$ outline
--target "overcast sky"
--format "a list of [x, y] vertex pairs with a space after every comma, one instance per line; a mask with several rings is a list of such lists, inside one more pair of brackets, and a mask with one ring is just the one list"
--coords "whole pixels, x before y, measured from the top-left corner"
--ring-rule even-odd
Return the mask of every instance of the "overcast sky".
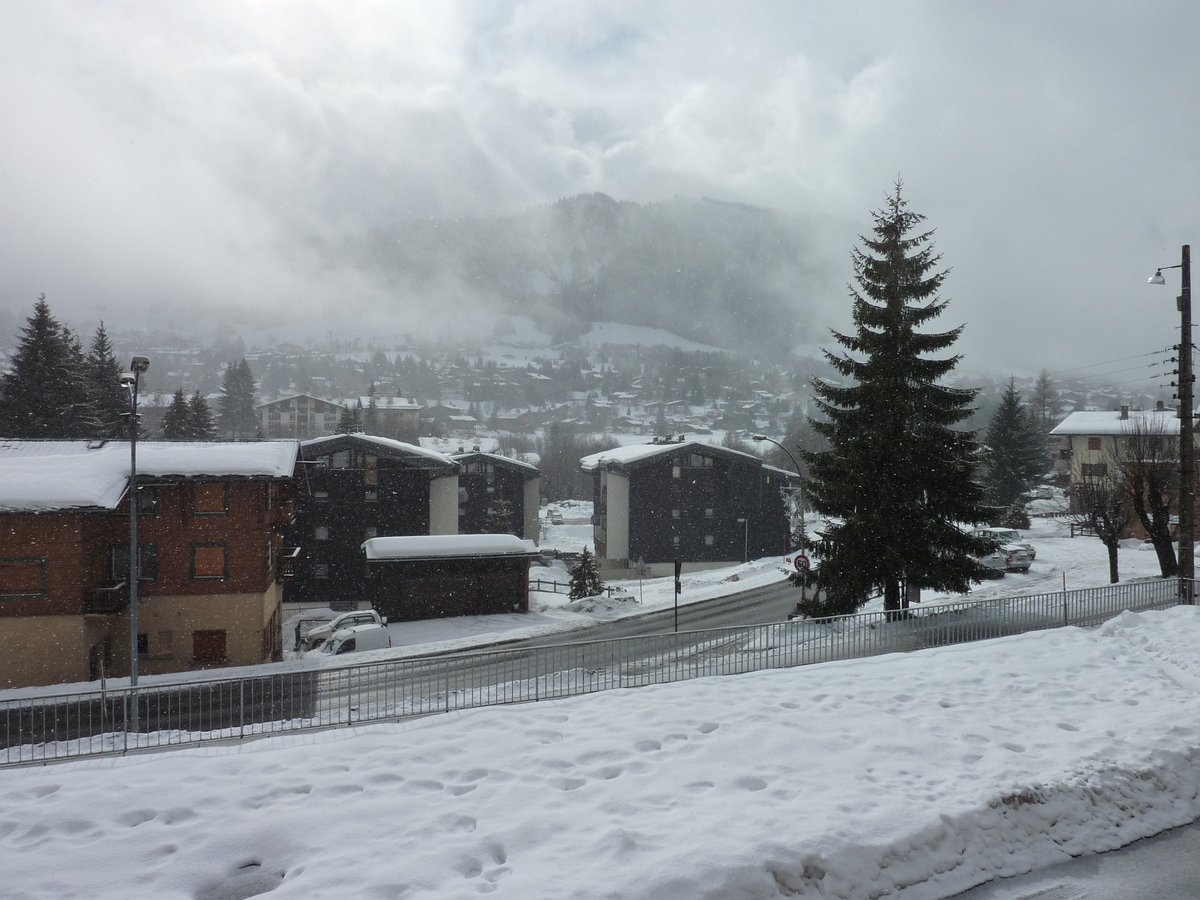
[[1155, 266], [1179, 262], [1181, 244], [1200, 239], [1200, 62], [1200, 4], [1189, 2], [702, 2], [553, 2], [331, 2], [219, 0], [185, 3], [10, 1], [0, 7], [0, 305], [22, 320], [42, 291], [61, 318], [93, 321], [156, 307], [177, 320], [198, 309], [232, 317], [255, 309], [263, 319], [310, 309], [332, 316], [381, 303], [381, 288], [359, 272], [318, 262], [311, 245], [409, 216], [504, 214], [587, 190], [642, 202], [701, 195], [823, 216], [829, 224], [821, 249], [835, 278], [821, 308], [831, 324], [846, 326], [850, 246], [899, 175], [913, 209], [927, 216], [948, 267], [946, 327], [965, 321], [964, 366], [977, 371], [1053, 372], [1156, 351], [1177, 340], [1179, 272], [1168, 273], [1168, 288], [1145, 285]]

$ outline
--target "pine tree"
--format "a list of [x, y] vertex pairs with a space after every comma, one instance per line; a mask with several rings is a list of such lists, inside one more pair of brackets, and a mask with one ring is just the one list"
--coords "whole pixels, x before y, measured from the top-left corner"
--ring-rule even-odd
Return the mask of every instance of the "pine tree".
[[1044, 438], [1048, 443], [1051, 430], [1059, 423], [1062, 413], [1062, 400], [1048, 372], [1043, 369], [1039, 375], [1032, 390], [1029, 407], [1031, 416]]
[[240, 362], [230, 364], [226, 369], [221, 390], [218, 415], [220, 430], [226, 437], [236, 439], [254, 439], [259, 431], [255, 411], [255, 381], [248, 362], [243, 356]]
[[572, 570], [569, 585], [569, 596], [571, 600], [576, 600], [599, 595], [605, 591], [605, 586], [598, 573], [595, 559], [587, 547], [583, 547], [579, 561]]
[[216, 436], [217, 428], [207, 401], [198, 388], [188, 402], [188, 440], [213, 440]]
[[180, 386], [173, 396], [172, 402], [164, 415], [163, 422], [163, 439], [172, 441], [185, 440], [190, 436], [190, 419], [188, 402], [184, 389]]
[[41, 295], [35, 305], [33, 314], [28, 318], [9, 371], [0, 378], [0, 435], [13, 438], [75, 439], [92, 436], [97, 426], [92, 412], [86, 360], [79, 343], [69, 329], [59, 323], [52, 315], [45, 297]]
[[92, 414], [96, 421], [93, 437], [116, 438], [126, 437], [128, 433], [129, 396], [127, 390], [120, 384], [121, 368], [102, 322], [93, 337], [86, 363], [86, 368], [91, 396]]
[[831, 365], [854, 384], [847, 386], [820, 380], [814, 382], [816, 404], [824, 418], [811, 420], [814, 429], [829, 442], [829, 450], [804, 452], [810, 470], [805, 492], [813, 509], [835, 519], [817, 539], [805, 542], [821, 560], [815, 576], [828, 597], [824, 615], [855, 612], [875, 588], [882, 588], [886, 611], [901, 609], [901, 586], [963, 591], [980, 576], [977, 558], [987, 544], [958, 527], [988, 520], [982, 489], [972, 478], [978, 446], [974, 434], [952, 427], [970, 416], [974, 391], [950, 388], [939, 383], [958, 365], [958, 355], [932, 359], [926, 355], [947, 349], [957, 341], [962, 327], [930, 334], [917, 329], [945, 311], [946, 302], [936, 298], [947, 272], [932, 271], [940, 262], [931, 245], [932, 232], [912, 233], [924, 217], [909, 211], [898, 183], [884, 210], [874, 213], [874, 239], [860, 238], [865, 248], [852, 251], [857, 288], [852, 288], [854, 335], [832, 334], [849, 353], [824, 352]]
[[512, 524], [513, 505], [509, 500], [494, 500], [489, 509], [487, 522], [485, 524], [485, 533], [500, 534], [513, 533]]
[[1017, 391], [1011, 378], [990, 421], [986, 436], [987, 459], [984, 483], [988, 490], [990, 501], [998, 507], [1007, 507], [1022, 494], [1029, 490], [1037, 478], [1046, 472], [1049, 461], [1044, 438]]
[[343, 408], [338, 420], [337, 432], [346, 434], [358, 432], [362, 430], [360, 417], [357, 409], [349, 406]]

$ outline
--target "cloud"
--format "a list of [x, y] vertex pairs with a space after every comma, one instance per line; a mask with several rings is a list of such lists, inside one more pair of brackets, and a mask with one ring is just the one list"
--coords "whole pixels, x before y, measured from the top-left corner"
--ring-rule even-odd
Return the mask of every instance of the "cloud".
[[[822, 306], [827, 324], [846, 325], [850, 246], [899, 174], [915, 209], [926, 214], [952, 272], [946, 325], [965, 320], [967, 366], [1023, 372], [1113, 359], [1175, 341], [1171, 298], [1144, 286], [1145, 276], [1197, 233], [1197, 65], [1188, 39], [1200, 23], [1200, 10], [1186, 3], [1110, 4], [805, 3], [603, 2], [416, 3], [212, 2], [201, 4], [50, 2], [0, 7], [0, 111], [7, 139], [0, 145], [0, 303], [22, 311], [44, 290], [57, 311], [246, 310], [264, 315], [378, 306], [392, 290], [336, 255], [336, 248], [374, 226], [410, 217], [496, 215], [588, 190], [639, 201], [700, 194], [814, 216], [823, 223], [816, 251], [835, 276]], [[408, 297], [414, 315], [445, 300]]]

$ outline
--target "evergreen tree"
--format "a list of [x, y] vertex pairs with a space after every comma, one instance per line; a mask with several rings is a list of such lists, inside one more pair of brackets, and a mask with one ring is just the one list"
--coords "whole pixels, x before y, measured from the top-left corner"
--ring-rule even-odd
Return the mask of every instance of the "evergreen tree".
[[511, 521], [513, 513], [513, 504], [507, 500], [495, 500], [491, 505], [488, 512], [488, 518], [484, 528], [485, 533], [498, 534], [514, 533]]
[[258, 432], [257, 418], [255, 412], [255, 381], [248, 362], [243, 356], [240, 362], [230, 364], [226, 369], [221, 390], [218, 415], [220, 430], [224, 436], [235, 439], [251, 439], [256, 437]]
[[117, 438], [126, 437], [128, 433], [129, 396], [127, 390], [120, 383], [122, 368], [118, 362], [102, 322], [93, 337], [86, 363], [86, 370], [91, 393], [92, 414], [96, 421], [94, 436], [104, 438]]
[[605, 586], [598, 573], [595, 559], [587, 547], [583, 547], [579, 561], [572, 570], [569, 585], [569, 596], [571, 600], [576, 600], [599, 595], [604, 592]]
[[346, 434], [358, 432], [362, 430], [360, 417], [357, 409], [349, 406], [343, 408], [338, 420], [337, 432]]
[[1039, 375], [1032, 390], [1029, 407], [1030, 415], [1047, 442], [1052, 429], [1058, 425], [1062, 414], [1062, 401], [1048, 372], [1043, 369]]
[[184, 389], [180, 386], [173, 396], [172, 402], [164, 415], [163, 422], [163, 439], [172, 441], [185, 440], [190, 436], [190, 417], [188, 401]]
[[188, 440], [211, 440], [215, 438], [217, 430], [214, 419], [207, 401], [198, 388], [188, 402]]
[[1001, 524], [1004, 528], [1027, 529], [1031, 527], [1031, 523], [1029, 515], [1024, 502], [1019, 498], [1012, 502], [1005, 514]]
[[42, 294], [35, 305], [33, 314], [28, 318], [10, 368], [0, 379], [0, 435], [12, 438], [72, 439], [90, 437], [95, 433], [96, 421], [92, 412], [86, 360], [78, 341], [70, 331], [53, 317]]
[[940, 261], [931, 246], [932, 232], [912, 233], [924, 217], [909, 211], [898, 183], [884, 210], [874, 213], [874, 239], [860, 238], [866, 249], [852, 252], [857, 287], [852, 289], [854, 334], [833, 336], [849, 353], [824, 352], [829, 362], [851, 385], [815, 380], [816, 404], [824, 418], [811, 420], [815, 430], [830, 443], [828, 451], [805, 451], [809, 472], [805, 493], [813, 509], [836, 520], [816, 539], [805, 542], [821, 560], [815, 575], [827, 598], [825, 614], [856, 612], [875, 588], [882, 588], [885, 611], [901, 609], [901, 585], [963, 592], [981, 575], [976, 560], [987, 544], [958, 527], [988, 521], [982, 488], [972, 479], [977, 447], [974, 434], [952, 427], [970, 416], [974, 391], [950, 388], [939, 383], [956, 367], [959, 357], [930, 358], [926, 355], [952, 347], [962, 328], [928, 334], [917, 329], [945, 311], [946, 303], [936, 297], [947, 273], [932, 271]]
[[1035, 480], [1046, 472], [1049, 461], [1044, 437], [1016, 389], [1011, 379], [992, 417], [986, 434], [987, 458], [984, 483], [988, 490], [990, 501], [998, 507], [1007, 507], [1032, 487]]

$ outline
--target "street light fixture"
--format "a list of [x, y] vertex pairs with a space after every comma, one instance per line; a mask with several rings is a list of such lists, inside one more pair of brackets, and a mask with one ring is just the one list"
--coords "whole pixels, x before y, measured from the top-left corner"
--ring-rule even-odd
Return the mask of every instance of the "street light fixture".
[[[128, 388], [130, 399], [129, 426], [130, 456], [129, 502], [130, 510], [129, 585], [130, 609], [130, 679], [131, 689], [136, 690], [138, 682], [138, 592], [139, 566], [138, 539], [138, 502], [136, 450], [138, 431], [138, 416], [137, 407], [140, 378], [148, 369], [150, 364], [148, 358], [135, 355], [131, 362], [131, 371], [121, 375], [121, 383]], [[136, 733], [138, 729], [138, 707], [135, 693], [132, 705], [132, 731]]]
[[1181, 315], [1181, 329], [1178, 360], [1178, 398], [1180, 402], [1180, 477], [1179, 500], [1179, 575], [1183, 582], [1186, 601], [1190, 604], [1194, 602], [1192, 579], [1194, 578], [1194, 508], [1193, 485], [1195, 457], [1193, 439], [1194, 422], [1191, 291], [1190, 276], [1190, 245], [1183, 245], [1181, 264], [1161, 267], [1147, 280], [1150, 284], [1165, 285], [1166, 281], [1162, 274], [1164, 269], [1181, 268], [1181, 293], [1177, 300], [1177, 307]]
[[795, 456], [781, 443], [761, 434], [751, 435], [751, 439], [756, 442], [761, 442], [765, 441], [773, 444], [783, 450], [795, 467], [797, 476], [801, 479], [800, 496], [800, 515], [801, 531], [802, 537], [806, 537], [805, 512], [805, 508], [803, 487], [804, 481], [800, 466]]

